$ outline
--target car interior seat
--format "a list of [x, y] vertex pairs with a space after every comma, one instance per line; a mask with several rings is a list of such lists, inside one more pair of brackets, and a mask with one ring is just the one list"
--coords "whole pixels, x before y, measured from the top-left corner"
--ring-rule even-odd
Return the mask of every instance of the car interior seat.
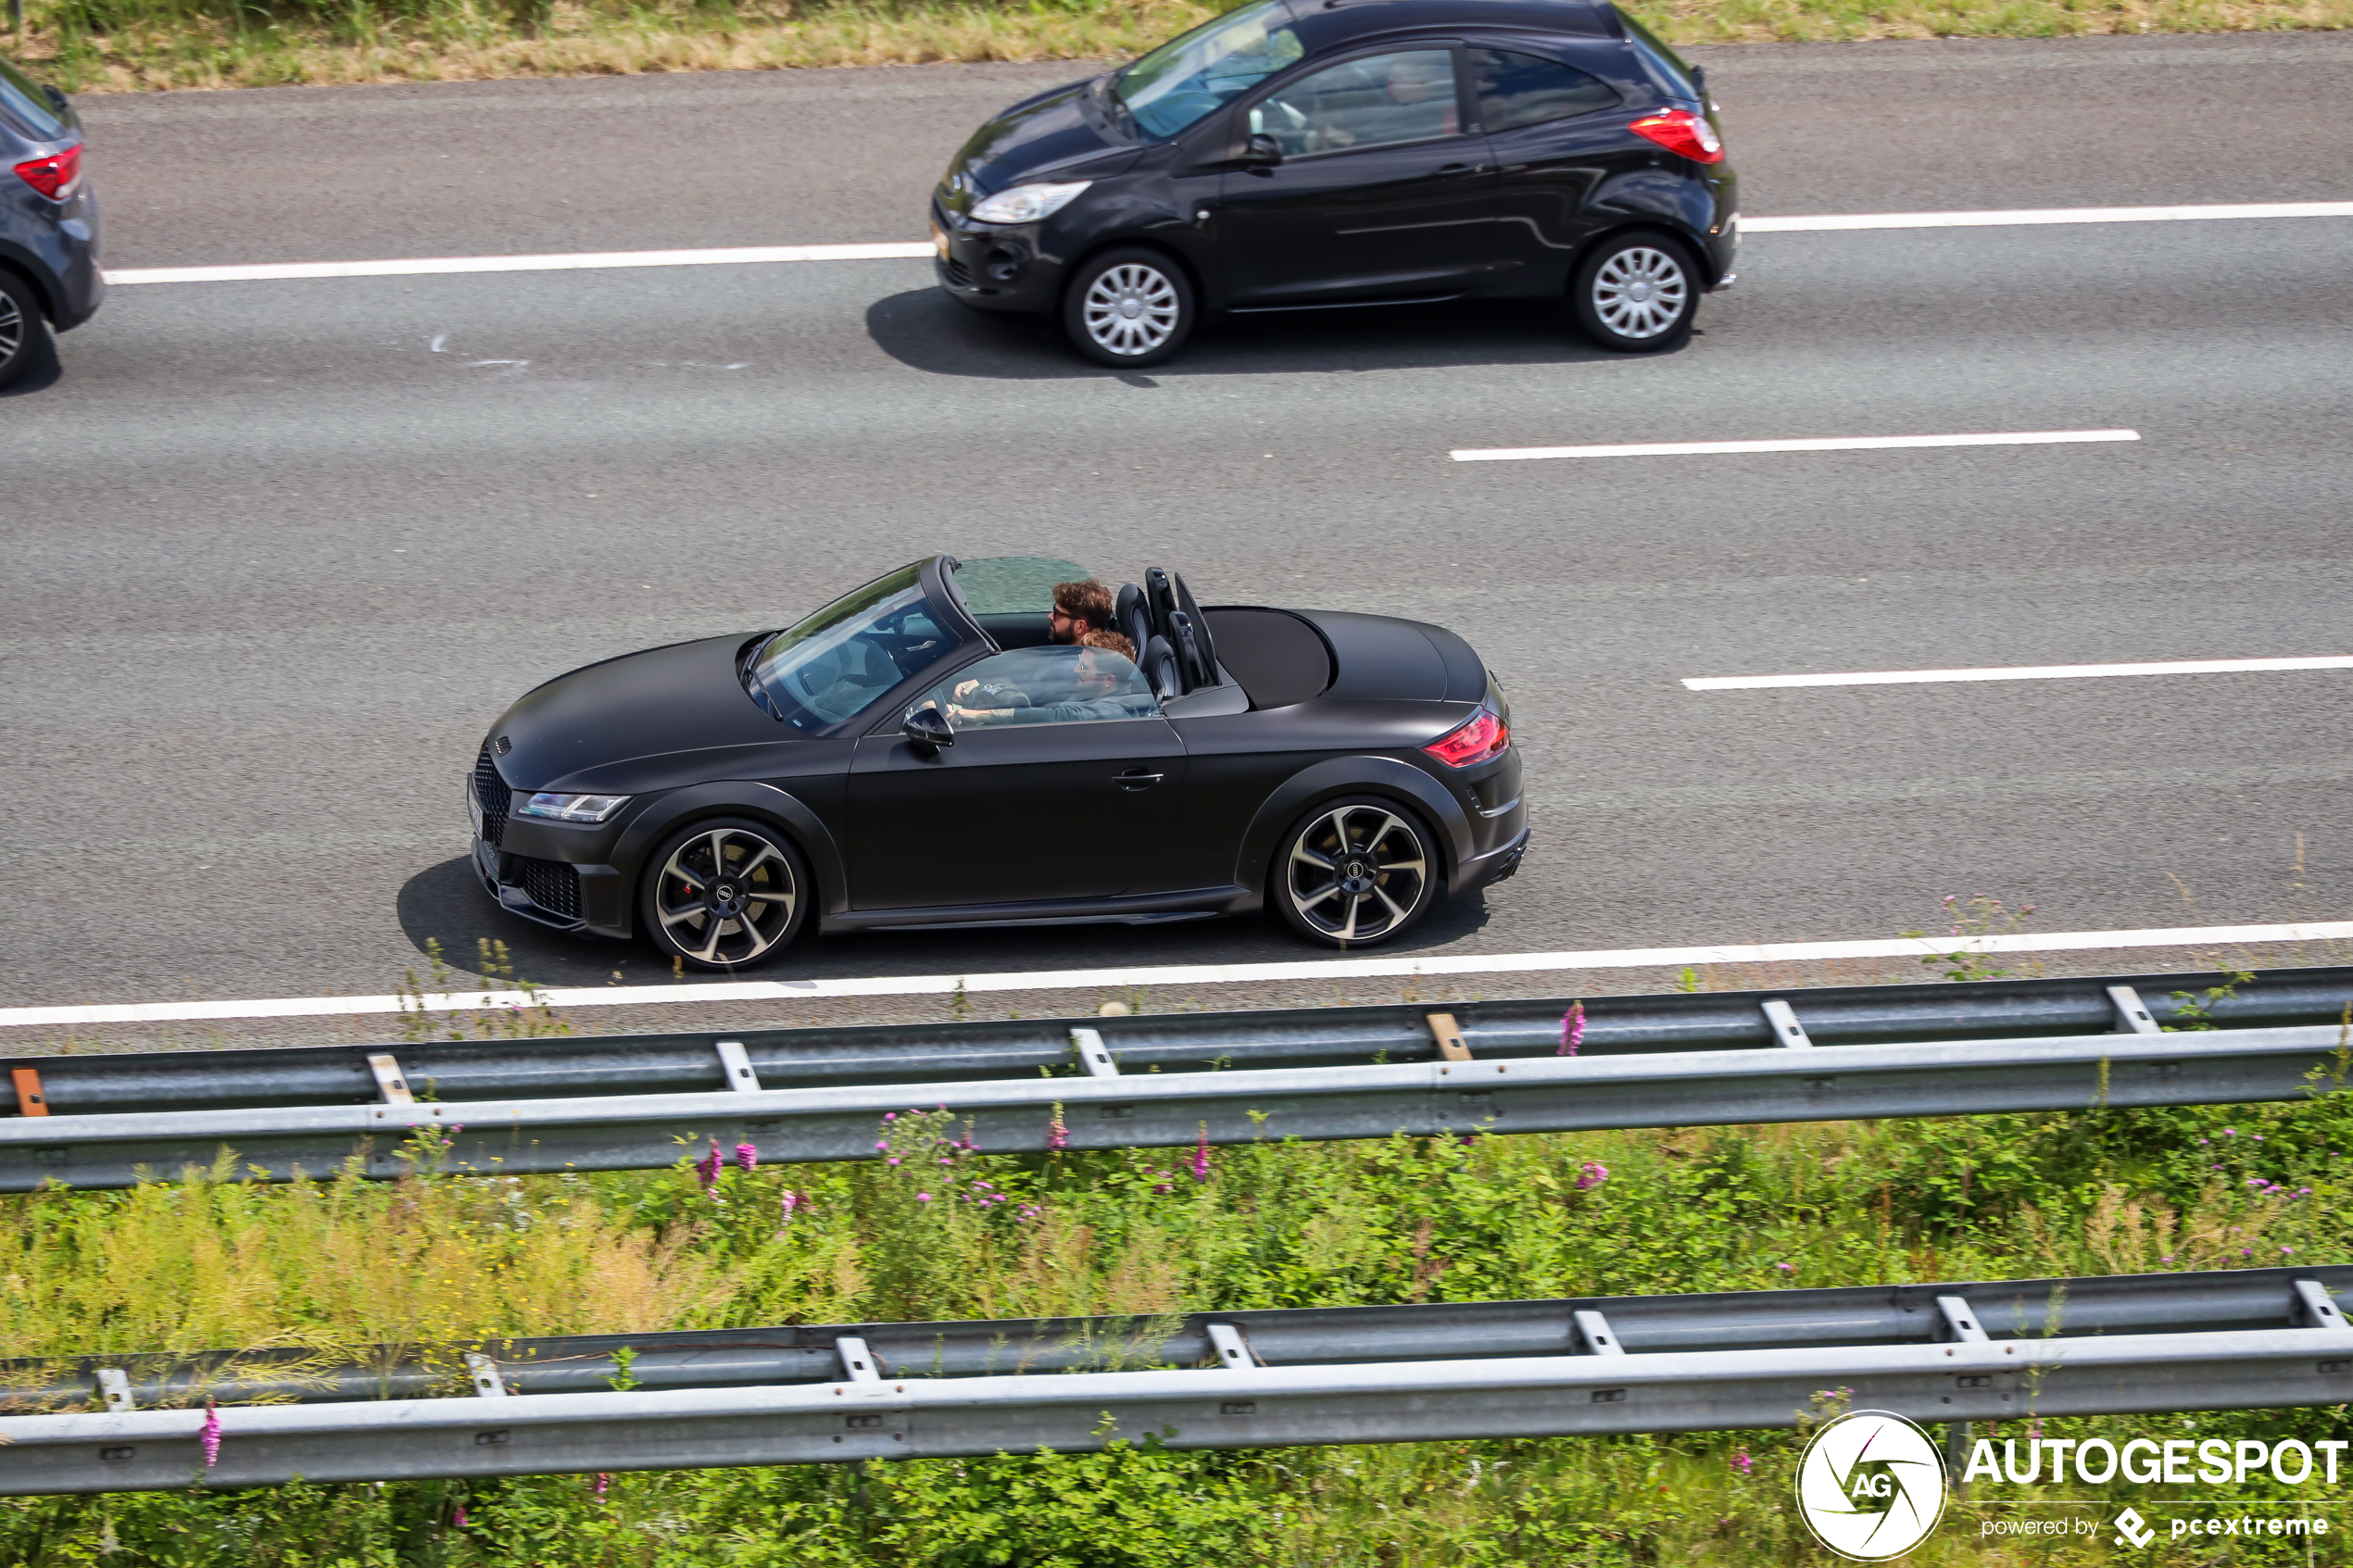
[[1137, 650], [1139, 663], [1144, 650], [1155, 633], [1144, 592], [1134, 583], [1122, 585], [1117, 596], [1114, 615], [1114, 628], [1126, 636]]
[[1139, 661], [1142, 671], [1162, 701], [1170, 700], [1182, 694], [1184, 688], [1179, 671], [1177, 657], [1169, 640], [1165, 636], [1153, 635], [1143, 645]]
[[1172, 583], [1178, 609], [1190, 619], [1193, 637], [1198, 646], [1202, 672], [1200, 684], [1209, 685], [1223, 684], [1224, 678], [1217, 661], [1211, 627], [1181, 576], [1172, 573]]
[[1170, 615], [1171, 642], [1185, 691], [1189, 692], [1216, 684], [1214, 672], [1202, 651], [1202, 633], [1197, 629], [1194, 618], [1179, 609]]

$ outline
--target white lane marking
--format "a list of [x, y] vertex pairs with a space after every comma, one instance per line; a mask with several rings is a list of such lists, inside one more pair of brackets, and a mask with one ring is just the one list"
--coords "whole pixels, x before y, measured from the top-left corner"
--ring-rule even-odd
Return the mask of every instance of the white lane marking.
[[[427, 994], [421, 1010], [429, 1012], [535, 1006], [576, 1008], [1235, 984], [1346, 978], [1411, 978], [1467, 974], [1569, 972], [1973, 953], [2045, 952], [2353, 940], [2353, 922], [2001, 935], [1944, 940], [1908, 938], [1528, 953], [1485, 956], [1370, 959], [828, 980], [756, 981]], [[378, 996], [0, 1009], [0, 1027], [393, 1014], [420, 1009], [417, 997]]]
[[2129, 676], [2353, 669], [2353, 656], [2318, 656], [2021, 667], [2000, 667], [1864, 672], [1682, 678], [1682, 685], [1693, 691], [1766, 688], [2088, 678]]
[[108, 285], [255, 281], [795, 262], [922, 258], [933, 255], [931, 245], [893, 243], [471, 257], [119, 270], [105, 273]]
[[[422, 258], [118, 270], [104, 274], [109, 285], [252, 281], [812, 261], [926, 258], [935, 252], [928, 243], [876, 243]], [[2353, 202], [2289, 203], [1742, 218], [1743, 233], [1852, 231], [1862, 230], [2353, 216]]]
[[1808, 438], [1452, 450], [1450, 458], [1462, 462], [1571, 458], [1833, 451], [2127, 442], [2140, 441], [2139, 432], [2128, 429], [1940, 434], [1933, 435]]
[[1739, 226], [1743, 233], [1860, 231], [1905, 229], [2347, 217], [2353, 216], [2353, 201], [1994, 210], [1743, 218]]

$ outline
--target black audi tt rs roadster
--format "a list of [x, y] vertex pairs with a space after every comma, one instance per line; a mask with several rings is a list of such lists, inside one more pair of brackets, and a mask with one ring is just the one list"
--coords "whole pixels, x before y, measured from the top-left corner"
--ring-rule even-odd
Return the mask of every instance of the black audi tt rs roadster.
[[1114, 636], [1065, 646], [1050, 619], [1056, 584], [1089, 577], [1067, 560], [933, 557], [886, 574], [785, 630], [711, 637], [623, 656], [557, 677], [519, 699], [489, 731], [468, 784], [475, 867], [486, 889], [511, 913], [562, 930], [647, 939], [691, 966], [736, 971], [770, 958], [803, 930], [1161, 922], [1272, 909], [1302, 936], [1337, 947], [1371, 946], [1405, 932], [1441, 895], [1466, 893], [1513, 874], [1529, 842], [1519, 760], [1500, 687], [1465, 640], [1439, 627], [1378, 615], [1197, 605], [1181, 577], [1155, 567], [1115, 596]]

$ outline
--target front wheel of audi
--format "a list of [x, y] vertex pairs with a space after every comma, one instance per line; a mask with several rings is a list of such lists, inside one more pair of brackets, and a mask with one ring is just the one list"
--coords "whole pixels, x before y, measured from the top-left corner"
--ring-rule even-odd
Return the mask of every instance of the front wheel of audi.
[[1197, 312], [1192, 286], [1183, 269], [1164, 253], [1140, 245], [1111, 249], [1087, 261], [1073, 274], [1064, 295], [1063, 325], [1073, 345], [1088, 359], [1121, 369], [1140, 369], [1161, 363], [1176, 354], [1192, 332]]
[[1702, 292], [1699, 270], [1688, 248], [1663, 233], [1638, 232], [1604, 240], [1578, 267], [1571, 284], [1571, 307], [1584, 333], [1602, 348], [1623, 353], [1653, 352], [1680, 345], [1687, 339]]
[[768, 826], [739, 818], [701, 821], [669, 836], [648, 861], [640, 890], [640, 917], [646, 934], [664, 954], [700, 969], [732, 972], [761, 962], [789, 943], [804, 923], [813, 885], [802, 856], [787, 839]]
[[1411, 812], [1384, 799], [1359, 797], [1321, 805], [1298, 822], [1282, 839], [1272, 875], [1271, 900], [1291, 929], [1315, 941], [1346, 949], [1390, 940], [1420, 919], [1433, 901], [1442, 871], [1433, 836]]

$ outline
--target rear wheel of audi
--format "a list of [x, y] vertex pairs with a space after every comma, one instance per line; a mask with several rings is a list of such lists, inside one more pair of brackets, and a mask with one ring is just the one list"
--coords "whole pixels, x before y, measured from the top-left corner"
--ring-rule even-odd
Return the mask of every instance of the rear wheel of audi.
[[664, 954], [703, 970], [737, 971], [762, 961], [789, 943], [801, 928], [812, 885], [802, 856], [773, 828], [743, 819], [718, 819], [695, 823], [666, 839], [648, 862], [640, 893], [642, 929]]
[[1601, 347], [1618, 352], [1652, 352], [1679, 345], [1687, 339], [1701, 293], [1700, 275], [1687, 247], [1665, 234], [1639, 232], [1604, 240], [1578, 267], [1571, 286], [1571, 307], [1584, 333]]
[[1435, 839], [1414, 814], [1394, 803], [1371, 797], [1326, 803], [1301, 819], [1283, 838], [1272, 875], [1272, 901], [1291, 928], [1313, 940], [1340, 947], [1364, 947], [1389, 940], [1411, 926], [1427, 911], [1441, 878]]
[[1122, 369], [1140, 369], [1169, 359], [1183, 345], [1195, 324], [1196, 307], [1191, 284], [1181, 268], [1162, 252], [1139, 246], [1114, 248], [1088, 260], [1073, 275], [1063, 297], [1063, 329], [1075, 347], [1091, 360]]
[[0, 386], [6, 386], [31, 369], [45, 356], [48, 330], [33, 288], [19, 275], [0, 268]]

